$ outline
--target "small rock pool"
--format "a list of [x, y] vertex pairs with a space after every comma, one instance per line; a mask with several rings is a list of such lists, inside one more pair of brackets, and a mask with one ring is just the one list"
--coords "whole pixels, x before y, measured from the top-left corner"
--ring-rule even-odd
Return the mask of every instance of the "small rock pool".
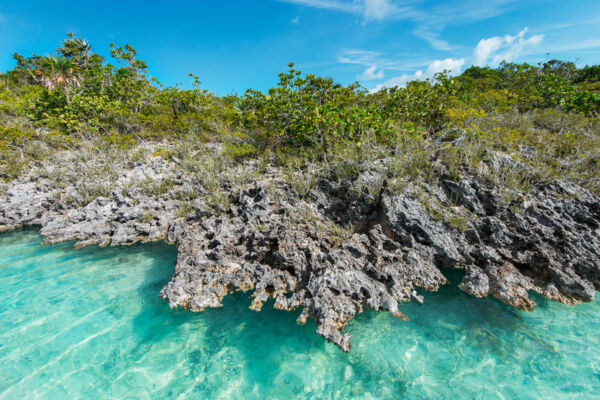
[[[351, 354], [345, 354], [315, 334], [314, 322], [298, 327], [294, 321], [298, 314], [274, 310], [269, 302], [259, 314], [249, 310], [248, 294], [228, 295], [222, 309], [196, 313], [171, 309], [157, 295], [169, 279], [175, 263], [176, 249], [165, 244], [140, 245], [124, 248], [87, 248], [75, 251], [70, 244], [40, 247], [41, 237], [32, 229], [0, 234], [0, 399], [325, 399], [551, 399], [568, 398], [591, 399], [600, 397], [600, 301], [569, 307], [536, 296], [539, 306], [534, 313], [519, 312], [492, 299], [477, 299], [462, 293], [455, 284], [425, 295], [425, 304], [402, 304], [400, 310], [412, 319], [409, 323], [392, 318], [388, 313], [364, 312], [346, 328], [353, 337]], [[443, 271], [455, 282], [461, 278], [458, 273]]]

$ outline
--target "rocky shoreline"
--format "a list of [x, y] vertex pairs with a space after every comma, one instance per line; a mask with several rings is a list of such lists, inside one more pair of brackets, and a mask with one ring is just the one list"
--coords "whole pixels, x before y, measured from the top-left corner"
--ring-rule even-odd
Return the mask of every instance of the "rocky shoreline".
[[[122, 245], [163, 240], [176, 244], [179, 254], [172, 278], [159, 294], [172, 306], [197, 311], [220, 306], [224, 296], [235, 291], [252, 291], [252, 309], [258, 312], [268, 299], [274, 299], [274, 308], [285, 310], [302, 309], [297, 323], [303, 324], [311, 317], [317, 322], [317, 333], [347, 352], [351, 336], [343, 331], [346, 324], [365, 308], [388, 311], [398, 318], [409, 319], [401, 313], [400, 302], [423, 301], [416, 289], [435, 290], [448, 282], [439, 268], [448, 267], [466, 270], [460, 289], [477, 297], [492, 296], [519, 309], [532, 310], [536, 303], [527, 296], [530, 290], [567, 305], [591, 301], [600, 286], [600, 198], [568, 180], [546, 183], [525, 194], [518, 208], [507, 206], [501, 189], [475, 175], [463, 174], [456, 180], [443, 177], [432, 183], [414, 185], [409, 182], [401, 192], [387, 189], [388, 175], [378, 167], [343, 181], [321, 179], [303, 197], [292, 191], [276, 167], [266, 166], [262, 176], [226, 190], [225, 212], [215, 212], [206, 199], [212, 192], [194, 175], [181, 170], [179, 162], [155, 155], [116, 169], [120, 172], [100, 178], [80, 172], [99, 168], [96, 159], [83, 160], [71, 151], [30, 168], [28, 172], [6, 185], [0, 199], [0, 231], [31, 225], [40, 226], [48, 244], [74, 240], [77, 247], [92, 245]], [[110, 191], [89, 201], [81, 192], [98, 178], [109, 182]], [[382, 190], [374, 199], [352, 189], [357, 181], [381, 181]], [[435, 216], [438, 205], [448, 206], [463, 216], [456, 225]], [[169, 187], [152, 195], [141, 189], [142, 182], [171, 182]]]

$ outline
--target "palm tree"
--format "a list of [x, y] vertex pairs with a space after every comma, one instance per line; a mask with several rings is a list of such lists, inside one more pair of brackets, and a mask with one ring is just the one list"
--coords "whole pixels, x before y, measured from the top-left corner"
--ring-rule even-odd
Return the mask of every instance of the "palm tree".
[[65, 39], [62, 44], [56, 51], [58, 55], [67, 59], [71, 60], [79, 65], [83, 69], [87, 68], [91, 55], [91, 46], [86, 39], [75, 37], [72, 33], [68, 33], [68, 39]]
[[58, 87], [62, 87], [64, 91], [67, 103], [69, 105], [71, 101], [70, 94], [71, 87], [80, 87], [83, 78], [79, 71], [79, 67], [65, 57], [55, 56], [40, 57], [37, 63], [39, 67], [34, 71], [40, 84], [50, 91]]

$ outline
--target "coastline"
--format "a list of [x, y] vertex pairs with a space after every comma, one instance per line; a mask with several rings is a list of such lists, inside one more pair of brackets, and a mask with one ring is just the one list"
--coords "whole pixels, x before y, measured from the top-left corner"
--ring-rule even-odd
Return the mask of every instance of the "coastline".
[[[48, 244], [76, 240], [76, 248], [89, 245], [112, 246], [164, 240], [177, 246], [179, 257], [171, 280], [159, 294], [173, 307], [180, 306], [194, 312], [221, 306], [222, 298], [232, 292], [253, 290], [251, 309], [259, 311], [268, 298], [275, 299], [275, 308], [285, 310], [302, 309], [298, 324], [314, 318], [318, 333], [347, 353], [351, 336], [342, 330], [363, 309], [384, 310], [403, 320], [401, 302], [424, 301], [415, 289], [436, 290], [447, 281], [439, 267], [465, 269], [461, 290], [478, 297], [492, 296], [519, 309], [531, 310], [536, 303], [528, 297], [528, 290], [568, 305], [592, 300], [600, 284], [600, 198], [577, 185], [563, 180], [541, 184], [525, 195], [519, 210], [506, 205], [501, 189], [466, 171], [457, 179], [442, 176], [433, 182], [414, 185], [409, 182], [400, 190], [391, 189], [385, 163], [371, 163], [357, 174], [341, 180], [320, 179], [302, 195], [290, 187], [281, 168], [242, 162], [226, 173], [238, 180], [235, 185], [224, 185], [215, 200], [216, 191], [200, 179], [202, 172], [191, 173], [180, 159], [158, 155], [154, 148], [139, 147], [120, 160], [102, 151], [63, 151], [35, 166], [7, 185], [0, 199], [0, 231], [38, 224]], [[457, 223], [437, 218], [436, 207], [452, 208]], [[511, 160], [500, 153], [484, 164], [492, 170]], [[218, 146], [205, 146], [201, 155], [211, 161], [219, 158]], [[382, 192], [374, 199], [367, 191], [369, 182], [379, 182]], [[101, 196], [89, 188], [104, 184]]]

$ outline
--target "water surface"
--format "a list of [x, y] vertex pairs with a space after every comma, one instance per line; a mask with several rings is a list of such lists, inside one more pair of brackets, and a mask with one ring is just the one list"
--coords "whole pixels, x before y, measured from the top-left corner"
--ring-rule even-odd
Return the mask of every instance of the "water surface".
[[75, 251], [70, 244], [40, 247], [41, 237], [32, 229], [0, 235], [0, 399], [97, 399], [101, 398], [154, 399], [353, 399], [527, 399], [598, 398], [600, 394], [600, 302], [569, 307], [536, 297], [539, 305], [535, 313], [520, 312], [491, 299], [476, 299], [463, 293], [453, 285], [425, 296], [425, 304], [403, 304], [400, 309], [412, 319], [408, 323], [392, 318], [388, 313], [364, 312], [346, 328], [354, 336], [351, 354], [345, 354], [316, 335], [314, 321], [299, 328], [294, 321], [298, 314], [274, 310], [269, 302], [259, 314], [248, 310], [250, 303], [247, 293], [228, 296], [222, 309], [198, 313], [170, 309], [157, 293], [168, 281], [176, 260], [176, 249], [164, 244], [141, 245], [125, 248], [87, 248]]

